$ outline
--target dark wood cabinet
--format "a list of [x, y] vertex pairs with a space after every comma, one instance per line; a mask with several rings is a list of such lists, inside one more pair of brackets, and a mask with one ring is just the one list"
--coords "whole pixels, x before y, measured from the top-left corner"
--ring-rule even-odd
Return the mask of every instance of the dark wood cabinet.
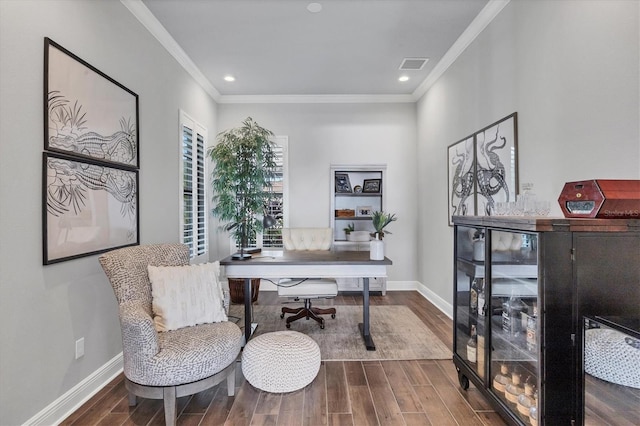
[[466, 389], [471, 381], [485, 396], [510, 424], [571, 425], [581, 422], [583, 410], [582, 331], [584, 315], [611, 315], [640, 316], [640, 220], [610, 219], [569, 219], [555, 218], [454, 216], [454, 363], [459, 373], [460, 385]]

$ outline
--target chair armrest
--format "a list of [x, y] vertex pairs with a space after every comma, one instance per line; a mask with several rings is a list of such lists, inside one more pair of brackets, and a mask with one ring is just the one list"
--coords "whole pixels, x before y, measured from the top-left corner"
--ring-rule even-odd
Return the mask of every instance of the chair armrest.
[[136, 301], [121, 304], [119, 311], [123, 345], [123, 353], [125, 360], [128, 358], [132, 360], [137, 359], [147, 360], [156, 355], [159, 351], [159, 346], [158, 333], [155, 328], [153, 319], [140, 302]]

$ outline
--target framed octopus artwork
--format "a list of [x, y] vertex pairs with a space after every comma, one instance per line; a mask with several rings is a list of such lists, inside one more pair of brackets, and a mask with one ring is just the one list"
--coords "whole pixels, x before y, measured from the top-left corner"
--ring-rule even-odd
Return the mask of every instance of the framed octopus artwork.
[[515, 201], [518, 190], [517, 129], [517, 113], [516, 112], [486, 127], [475, 134], [475, 172], [476, 194], [476, 214], [480, 216], [490, 216], [494, 210], [496, 202], [505, 201], [503, 202]]
[[455, 215], [460, 216], [475, 215], [475, 150], [474, 137], [470, 136], [453, 144], [448, 147], [448, 179], [449, 197], [448, 199], [449, 225], [452, 225], [451, 217]]
[[495, 207], [495, 203], [502, 201], [515, 201], [518, 187], [517, 132], [517, 113], [515, 112], [453, 144], [448, 147], [448, 214], [449, 226], [453, 225], [451, 217], [456, 216], [478, 215], [483, 216], [491, 215]]

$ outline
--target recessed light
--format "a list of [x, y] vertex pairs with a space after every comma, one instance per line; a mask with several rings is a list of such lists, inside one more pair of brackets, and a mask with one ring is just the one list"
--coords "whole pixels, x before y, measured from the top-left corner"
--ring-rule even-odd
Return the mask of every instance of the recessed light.
[[409, 80], [409, 77], [405, 75], [398, 77], [398, 81], [403, 82], [405, 82]]
[[226, 75], [225, 77], [224, 75], [224, 80], [228, 82], [232, 82], [235, 81], [235, 77], [231, 75]]
[[307, 10], [312, 13], [317, 13], [321, 11], [322, 10], [322, 6], [321, 4], [316, 2], [311, 2], [313, 3], [309, 3], [307, 7]]

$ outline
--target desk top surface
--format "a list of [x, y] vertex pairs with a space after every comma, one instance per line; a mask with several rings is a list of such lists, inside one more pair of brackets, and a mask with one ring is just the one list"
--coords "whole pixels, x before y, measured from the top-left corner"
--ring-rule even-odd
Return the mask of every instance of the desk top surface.
[[392, 261], [385, 257], [384, 260], [371, 260], [369, 251], [284, 251], [280, 252], [263, 252], [254, 254], [251, 259], [243, 260], [238, 260], [234, 259], [230, 256], [220, 260], [220, 264], [225, 266], [232, 265], [268, 265], [272, 264], [279, 265], [317, 265], [321, 264], [330, 265], [391, 265]]

